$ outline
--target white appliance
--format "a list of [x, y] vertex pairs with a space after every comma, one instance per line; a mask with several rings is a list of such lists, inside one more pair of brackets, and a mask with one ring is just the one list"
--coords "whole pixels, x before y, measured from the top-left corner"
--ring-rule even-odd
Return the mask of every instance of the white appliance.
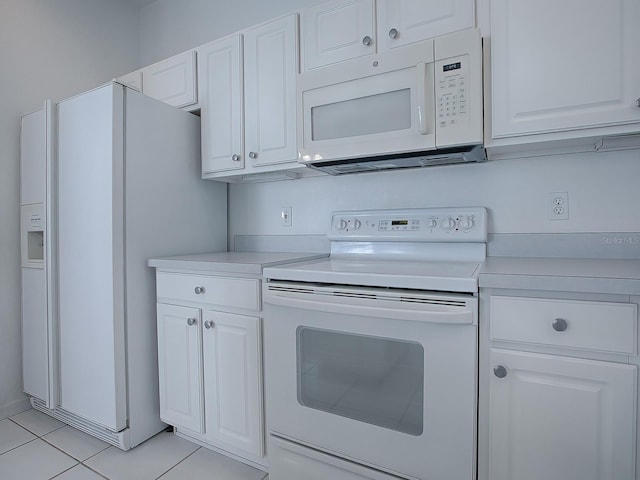
[[299, 126], [299, 162], [334, 175], [340, 174], [486, 160], [483, 147], [482, 42], [478, 29], [469, 29], [381, 53], [302, 73], [298, 82], [298, 102], [302, 120]]
[[267, 426], [269, 432], [270, 480], [346, 480], [367, 479], [474, 480], [476, 463], [478, 272], [486, 254], [487, 216], [485, 208], [454, 208], [334, 212], [331, 225], [331, 256], [327, 259], [264, 269], [263, 289]]
[[54, 373], [49, 367], [53, 363], [48, 346], [48, 339], [52, 334], [48, 320], [51, 316], [50, 307], [50, 300], [47, 296], [47, 285], [51, 285], [50, 272], [48, 265], [49, 252], [47, 252], [49, 230], [46, 225], [45, 205], [49, 204], [46, 198], [47, 192], [46, 186], [49, 172], [46, 166], [52, 157], [51, 140], [52, 111], [51, 102], [47, 101], [41, 110], [22, 116], [20, 142], [21, 147], [20, 218], [21, 243], [22, 335], [22, 351], [30, 353], [23, 356], [23, 389], [27, 394], [44, 399], [50, 398], [52, 385], [50, 381]]
[[[182, 252], [226, 251], [226, 185], [200, 181], [199, 118], [112, 82], [55, 105], [49, 135], [55, 145], [47, 147], [53, 154], [40, 158], [40, 170], [46, 173], [43, 196], [45, 217], [44, 268], [47, 273], [46, 299], [35, 298], [28, 288], [23, 293], [24, 303], [46, 302], [46, 334], [32, 340], [28, 328], [24, 333], [24, 360], [35, 373], [25, 371], [25, 391], [31, 395], [32, 406], [126, 451], [165, 428], [159, 417], [154, 271], [146, 266], [147, 258]], [[27, 378], [39, 378], [38, 389], [27, 389]]]

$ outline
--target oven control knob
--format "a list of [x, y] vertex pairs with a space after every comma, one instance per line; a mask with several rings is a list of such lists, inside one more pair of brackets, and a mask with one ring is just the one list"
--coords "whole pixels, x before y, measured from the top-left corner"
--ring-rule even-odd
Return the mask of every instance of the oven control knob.
[[453, 230], [456, 226], [456, 221], [453, 217], [448, 217], [443, 220], [442, 219], [441, 225], [442, 229], [446, 231], [450, 231]]
[[348, 226], [348, 224], [346, 220], [344, 219], [340, 219], [336, 224], [336, 226], [337, 230], [342, 231], [344, 231]]
[[357, 219], [354, 219], [352, 225], [352, 229], [354, 230], [358, 230], [361, 226], [361, 221]]
[[474, 217], [470, 216], [469, 216], [462, 218], [460, 222], [460, 228], [464, 231], [468, 231], [472, 229], [475, 225], [475, 221]]
[[437, 225], [437, 220], [435, 219], [429, 219], [427, 222], [427, 228], [432, 229], [436, 227]]

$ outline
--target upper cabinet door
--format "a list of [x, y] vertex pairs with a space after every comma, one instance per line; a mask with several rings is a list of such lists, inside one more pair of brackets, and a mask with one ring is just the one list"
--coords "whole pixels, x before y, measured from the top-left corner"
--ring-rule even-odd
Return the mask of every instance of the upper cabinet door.
[[637, 51], [640, 44], [640, 3], [636, 0], [566, 0], [559, 2], [552, 0], [491, 0], [492, 126], [492, 134], [494, 138], [633, 123], [640, 121], [640, 56]]
[[378, 0], [377, 12], [378, 16], [378, 51], [388, 50], [426, 39], [435, 37], [474, 26], [474, 0]]
[[244, 168], [245, 162], [243, 148], [243, 87], [242, 36], [238, 34], [208, 44], [198, 49], [199, 67], [199, 82], [201, 96], [202, 162], [203, 175], [212, 172], [240, 169]]
[[138, 70], [133, 72], [129, 73], [117, 78], [116, 80], [121, 83], [139, 92], [142, 92], [142, 70]]
[[245, 104], [245, 152], [248, 157], [246, 166], [251, 167], [297, 161], [296, 125], [296, 81], [298, 69], [297, 28], [297, 15], [291, 15], [246, 31], [244, 36]]
[[142, 72], [142, 90], [144, 94], [180, 108], [197, 103], [196, 72], [196, 51], [188, 51], [144, 68]]
[[304, 9], [301, 16], [302, 42], [304, 71], [350, 59], [375, 53], [376, 49], [376, 38], [373, 0], [331, 0], [326, 2]]

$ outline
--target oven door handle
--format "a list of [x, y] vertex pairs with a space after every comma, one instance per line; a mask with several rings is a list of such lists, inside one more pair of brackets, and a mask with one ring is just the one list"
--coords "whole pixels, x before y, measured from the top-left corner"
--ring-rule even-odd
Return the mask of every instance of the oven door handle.
[[264, 296], [264, 302], [284, 307], [315, 310], [347, 315], [367, 316], [372, 317], [445, 324], [477, 324], [476, 317], [471, 309], [464, 307], [449, 307], [451, 310], [445, 310], [397, 308], [391, 308], [387, 306], [373, 306], [359, 305], [353, 302], [343, 303], [295, 298], [280, 295], [267, 292]]

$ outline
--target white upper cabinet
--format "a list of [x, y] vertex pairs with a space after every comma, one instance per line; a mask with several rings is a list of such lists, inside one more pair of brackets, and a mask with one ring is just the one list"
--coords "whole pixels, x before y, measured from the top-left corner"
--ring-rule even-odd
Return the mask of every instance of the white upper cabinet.
[[115, 79], [119, 82], [139, 92], [142, 92], [142, 73], [141, 69], [136, 71], [132, 72]]
[[439, 36], [474, 26], [474, 1], [461, 0], [377, 0], [377, 17], [379, 50], [388, 50], [422, 40]]
[[237, 34], [232, 36], [206, 44], [198, 49], [199, 67], [199, 77], [198, 81], [201, 90], [202, 166], [203, 175], [211, 172], [243, 169], [245, 164], [243, 138], [243, 89], [242, 36]]
[[298, 70], [298, 56], [297, 15], [292, 15], [248, 30], [244, 33], [245, 105], [245, 144], [249, 167], [297, 161], [296, 124], [296, 78]]
[[311, 6], [303, 10], [301, 20], [303, 60], [304, 71], [363, 56], [373, 54], [474, 26], [474, 0], [330, 0], [329, 1]]
[[191, 50], [151, 65], [142, 69], [142, 90], [144, 94], [180, 108], [197, 103], [196, 64], [196, 52]]
[[[636, 0], [564, 0], [560, 2], [553, 0], [491, 0], [492, 137], [498, 138], [563, 131], [626, 125], [640, 122], [640, 28], [640, 3]], [[627, 128], [621, 131], [628, 133], [635, 128]]]
[[296, 163], [298, 155], [296, 137], [296, 83], [298, 68], [298, 40], [297, 15], [293, 14], [258, 26], [232, 36], [215, 41], [198, 48], [203, 151], [202, 172], [203, 178], [220, 178], [257, 173], [264, 173], [286, 168], [286, 164]]
[[374, 0], [331, 0], [320, 4], [313, 5], [302, 11], [301, 20], [302, 42], [304, 69], [307, 70], [374, 53], [376, 49], [375, 42], [376, 37], [375, 33]]

